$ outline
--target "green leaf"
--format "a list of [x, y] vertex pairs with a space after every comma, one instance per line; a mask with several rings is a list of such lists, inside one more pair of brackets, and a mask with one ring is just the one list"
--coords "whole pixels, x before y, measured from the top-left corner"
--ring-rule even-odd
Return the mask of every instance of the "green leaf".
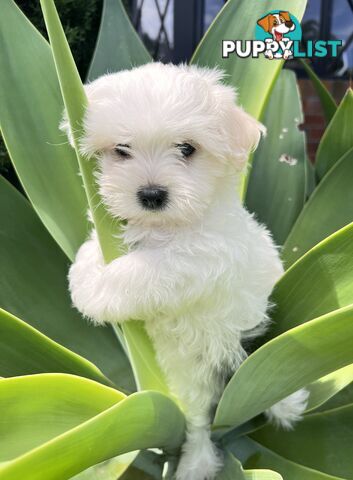
[[224, 467], [222, 471], [217, 478], [217, 480], [283, 480], [282, 476], [275, 472], [268, 470], [246, 470], [244, 471], [241, 464], [230, 452], [226, 452], [224, 458]]
[[[248, 113], [259, 119], [262, 115], [271, 91], [284, 61], [270, 61], [262, 55], [258, 58], [240, 58], [234, 54], [224, 60], [221, 55], [222, 40], [254, 40], [256, 21], [271, 11], [279, 8], [277, 0], [269, 0], [262, 2], [255, 0], [228, 0], [204, 36], [194, 54], [191, 63], [209, 67], [220, 67], [227, 75], [225, 80], [237, 88], [239, 96], [239, 102]], [[307, 0], [286, 0], [286, 10], [301, 20], [307, 4]], [[248, 180], [244, 179], [242, 197], [246, 189]]]
[[316, 166], [316, 173], [320, 181], [339, 160], [344, 155], [353, 148], [353, 124], [352, 120], [353, 116], [353, 89], [348, 89], [346, 94], [326, 130], [321, 140], [318, 150], [315, 164]]
[[154, 453], [156, 452], [149, 450], [141, 450], [134, 461], [126, 471], [121, 478], [121, 480], [161, 480], [163, 477], [163, 471], [165, 463], [166, 456], [163, 454]]
[[316, 470], [310, 469], [301, 465], [294, 463], [264, 447], [252, 440], [246, 437], [242, 437], [233, 441], [228, 441], [226, 448], [229, 450], [240, 459], [245, 468], [274, 469], [282, 475], [284, 480], [344, 480], [333, 476], [327, 475]]
[[353, 148], [336, 163], [336, 164], [325, 177], [316, 189], [302, 211], [284, 245], [282, 256], [286, 266], [288, 267], [315, 245], [334, 232], [353, 221], [353, 213], [351, 206], [353, 203], [353, 191], [352, 187], [353, 177]]
[[[278, 2], [274, 0], [268, 0], [265, 4], [256, 0], [229, 0], [218, 15], [201, 41], [190, 63], [213, 67], [218, 66], [230, 76], [225, 79], [238, 89], [239, 97], [239, 103], [251, 114], [257, 118], [261, 116], [270, 92], [273, 87], [283, 63], [282, 61], [270, 61], [262, 55], [257, 58], [241, 58], [235, 55], [223, 59], [221, 55], [222, 39], [234, 40], [238, 39], [245, 40], [254, 40], [256, 21], [270, 11], [278, 9]], [[303, 0], [286, 0], [286, 10], [290, 11], [300, 21], [304, 13], [307, 1]]]
[[11, 376], [26, 375], [45, 372], [56, 372], [69, 373], [95, 380], [108, 385], [110, 384], [109, 380], [101, 373], [97, 367], [90, 362], [53, 341], [38, 331], [21, 320], [5, 311], [0, 308], [0, 371], [1, 375], [6, 377]]
[[[299, 130], [298, 125], [303, 122], [303, 115], [300, 96], [295, 74], [288, 70], [283, 70], [280, 74], [273, 90], [262, 121], [268, 130], [267, 136], [261, 143], [254, 155], [253, 162], [249, 178], [246, 200], [246, 205], [250, 211], [255, 213], [257, 218], [269, 228], [277, 244], [282, 245], [287, 237], [296, 219], [304, 206], [305, 192], [305, 165], [306, 161], [305, 142], [305, 134]], [[277, 105], [281, 105], [280, 110]]]
[[305, 200], [308, 200], [314, 191], [316, 187], [316, 184], [315, 169], [309, 157], [307, 155], [305, 164], [306, 180]]
[[92, 81], [97, 78], [102, 74], [116, 72], [144, 64], [153, 60], [144, 46], [132, 25], [120, 0], [104, 0], [101, 23], [95, 50], [88, 74], [88, 80]]
[[[105, 209], [98, 193], [94, 175], [95, 161], [88, 162], [81, 155], [79, 149], [80, 138], [83, 132], [82, 120], [85, 112], [86, 100], [84, 91], [78, 73], [54, 4], [53, 0], [40, 0], [48, 33], [56, 66], [59, 82], [72, 132], [76, 153], [83, 179], [88, 201], [105, 260], [109, 262], [118, 256], [125, 253], [125, 247], [116, 239], [120, 227], [112, 218]], [[168, 391], [168, 387], [163, 382], [163, 376], [156, 360], [151, 342], [140, 322], [125, 322], [122, 328], [126, 339], [132, 336], [135, 340], [139, 339], [141, 349], [149, 350], [151, 362], [147, 368], [153, 372], [153, 376], [147, 375], [145, 360], [141, 361], [138, 355], [133, 357], [132, 361], [138, 385], [145, 389], [152, 389], [156, 387], [155, 377], [160, 378], [163, 385], [161, 390]], [[130, 353], [134, 355], [134, 345], [128, 345]]]
[[[72, 308], [67, 287], [67, 276], [68, 260], [48, 233], [25, 198], [0, 176], [0, 263], [1, 267], [0, 284], [0, 306], [18, 317], [51, 339], [94, 363], [109, 378], [124, 389], [133, 390], [134, 384], [131, 370], [127, 359], [113, 331], [109, 328], [93, 328]], [[46, 369], [46, 361], [43, 357], [43, 369]]]
[[106, 461], [92, 467], [79, 474], [72, 478], [72, 480], [116, 480], [122, 477], [122, 476], [126, 471], [137, 456], [138, 452], [130, 452], [117, 457]]
[[320, 379], [308, 386], [308, 390], [311, 391], [307, 408], [307, 412], [315, 409], [326, 403], [326, 402], [353, 382], [353, 365], [351, 364]]
[[352, 463], [353, 449], [353, 435], [352, 431], [353, 419], [353, 404], [338, 409], [323, 413], [318, 413], [305, 416], [304, 420], [298, 423], [294, 431], [290, 432], [279, 431], [271, 426], [267, 426], [251, 435], [259, 443], [290, 460], [304, 465], [309, 468], [318, 469], [330, 475], [336, 475], [350, 480], [353, 479]]
[[337, 110], [337, 105], [333, 97], [325, 85], [316, 74], [309, 64], [304, 60], [300, 60], [304, 69], [308, 75], [313, 85], [320, 100], [323, 112], [327, 123], [331, 121]]
[[271, 301], [275, 305], [271, 317], [272, 321], [267, 339], [272, 338], [292, 328], [331, 311], [353, 304], [353, 222], [327, 238], [312, 249], [290, 268], [286, 271], [277, 284], [272, 295]]
[[1, 480], [17, 480], [22, 477], [28, 480], [66, 480], [95, 464], [124, 453], [150, 447], [159, 447], [167, 449], [179, 448], [184, 436], [184, 416], [170, 399], [157, 392], [142, 392], [126, 398], [117, 391], [82, 378], [59, 374], [40, 375], [0, 380], [0, 410], [7, 413], [0, 420], [0, 471]]
[[315, 412], [324, 412], [345, 406], [349, 404], [353, 404], [353, 382], [348, 385], [342, 390], [332, 397], [323, 405], [317, 408]]
[[48, 44], [28, 21], [12, 0], [3, 0], [1, 4], [0, 27], [0, 123], [3, 137], [15, 168], [23, 186], [37, 213], [48, 230], [71, 260], [80, 245], [85, 240], [88, 225], [86, 220], [87, 202], [81, 184], [74, 152], [58, 129], [63, 110], [63, 105], [52, 56]]
[[352, 348], [353, 334], [353, 305], [330, 313], [290, 330], [269, 342], [257, 350], [243, 363], [227, 385], [216, 411], [215, 424], [219, 426], [233, 425], [238, 426], [267, 409], [278, 401], [299, 389], [328, 374], [353, 362], [353, 352]]

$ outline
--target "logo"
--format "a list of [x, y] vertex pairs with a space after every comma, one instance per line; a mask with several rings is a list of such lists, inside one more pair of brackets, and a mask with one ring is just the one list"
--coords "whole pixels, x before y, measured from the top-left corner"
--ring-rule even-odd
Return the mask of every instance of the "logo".
[[272, 10], [256, 21], [255, 32], [255, 40], [223, 40], [222, 45], [222, 58], [228, 58], [232, 53], [241, 58], [258, 58], [263, 55], [270, 60], [282, 59], [324, 57], [337, 57], [338, 53], [338, 49], [342, 46], [342, 40], [328, 40], [306, 41], [305, 46], [301, 43], [302, 37], [302, 31], [300, 23], [296, 17], [289, 12], [284, 10]]

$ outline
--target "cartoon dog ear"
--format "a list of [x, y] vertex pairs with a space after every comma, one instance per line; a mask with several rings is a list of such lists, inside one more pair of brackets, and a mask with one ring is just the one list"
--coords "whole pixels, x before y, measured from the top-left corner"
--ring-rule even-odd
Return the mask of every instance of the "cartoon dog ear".
[[240, 172], [245, 167], [249, 154], [256, 150], [262, 136], [266, 136], [266, 127], [242, 109], [241, 107], [234, 105], [232, 109], [230, 121], [230, 145], [232, 149], [230, 156], [233, 158], [236, 169]]
[[269, 32], [270, 30], [270, 15], [268, 15], [264, 17], [257, 21], [257, 24], [263, 28], [266, 32]]
[[290, 15], [288, 11], [282, 11], [278, 13], [286, 20], [284, 21], [291, 21]]

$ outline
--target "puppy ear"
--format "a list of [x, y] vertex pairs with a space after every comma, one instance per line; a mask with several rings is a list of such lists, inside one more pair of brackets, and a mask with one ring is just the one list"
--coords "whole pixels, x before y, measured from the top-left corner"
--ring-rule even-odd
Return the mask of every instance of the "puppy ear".
[[262, 135], [266, 135], [266, 127], [242, 109], [241, 107], [234, 105], [231, 112], [229, 130], [230, 128], [230, 145], [232, 149], [230, 156], [237, 170], [240, 171], [245, 167], [249, 154], [256, 150]]
[[257, 21], [257, 24], [263, 28], [266, 32], [269, 32], [270, 30], [270, 15], [268, 15], [264, 17]]
[[281, 11], [280, 14], [285, 20], [285, 21], [289, 21], [291, 20], [290, 15], [288, 11]]

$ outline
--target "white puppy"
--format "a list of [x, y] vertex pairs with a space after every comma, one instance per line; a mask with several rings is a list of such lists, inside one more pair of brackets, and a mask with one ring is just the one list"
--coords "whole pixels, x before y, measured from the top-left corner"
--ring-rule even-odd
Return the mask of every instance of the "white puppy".
[[[176, 476], [177, 480], [198, 480], [213, 479], [221, 466], [221, 459], [211, 441], [209, 428], [212, 408], [218, 401], [228, 376], [237, 369], [246, 356], [241, 342], [249, 330], [264, 325], [270, 292], [283, 271], [277, 250], [268, 232], [242, 206], [237, 195], [237, 179], [245, 164], [248, 155], [257, 145], [265, 128], [235, 104], [235, 91], [221, 82], [223, 76], [219, 71], [183, 66], [179, 67], [154, 63], [129, 71], [103, 76], [86, 87], [89, 102], [85, 119], [85, 135], [82, 141], [82, 152], [99, 157], [98, 184], [104, 203], [113, 216], [127, 221], [123, 237], [129, 253], [105, 265], [95, 231], [79, 250], [69, 274], [70, 289], [74, 305], [97, 324], [123, 322], [132, 319], [143, 319], [171, 388], [184, 404], [188, 428], [187, 437]], [[269, 413], [276, 422], [288, 427], [299, 418], [305, 408], [306, 393], [298, 393], [278, 405]], [[61, 128], [69, 130], [65, 120]]]

